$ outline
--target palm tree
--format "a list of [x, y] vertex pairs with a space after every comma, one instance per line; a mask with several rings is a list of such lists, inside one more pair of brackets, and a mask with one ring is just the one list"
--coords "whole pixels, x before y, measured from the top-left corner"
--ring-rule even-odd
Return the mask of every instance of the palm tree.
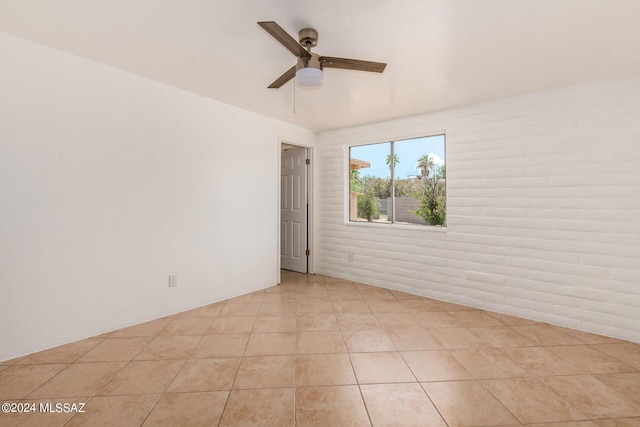
[[[391, 154], [387, 154], [386, 159], [386, 163], [391, 169]], [[394, 164], [393, 166], [395, 170], [395, 166], [399, 163], [399, 158], [397, 154], [394, 154], [393, 159], [394, 157]]]
[[433, 159], [427, 154], [423, 154], [418, 160], [416, 165], [416, 169], [420, 170], [422, 178], [426, 178], [429, 174], [435, 167], [435, 163]]

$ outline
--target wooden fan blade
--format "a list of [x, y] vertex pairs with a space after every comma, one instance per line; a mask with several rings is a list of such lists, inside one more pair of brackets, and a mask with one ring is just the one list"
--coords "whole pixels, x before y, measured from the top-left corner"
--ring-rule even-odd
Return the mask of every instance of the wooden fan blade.
[[296, 72], [296, 66], [293, 66], [288, 70], [284, 73], [270, 85], [269, 84], [268, 88], [279, 88], [282, 86], [294, 77]]
[[383, 72], [387, 64], [383, 63], [359, 60], [354, 59], [331, 57], [324, 56], [319, 59], [324, 69], [325, 68], [336, 68], [381, 73]]
[[297, 57], [310, 58], [311, 54], [282, 28], [275, 21], [267, 21], [263, 22], [258, 22], [259, 25], [281, 44]]

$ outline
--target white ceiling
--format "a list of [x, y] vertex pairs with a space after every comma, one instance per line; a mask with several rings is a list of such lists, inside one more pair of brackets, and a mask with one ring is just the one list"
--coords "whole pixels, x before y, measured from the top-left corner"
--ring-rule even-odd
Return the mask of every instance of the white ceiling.
[[[318, 131], [356, 125], [617, 76], [640, 73], [640, 0], [179, 0], [0, 0], [0, 27], [2, 31], [255, 112]], [[315, 90], [295, 89], [295, 114], [293, 81], [278, 89], [266, 89], [269, 84], [295, 63], [295, 58], [257, 25], [256, 21], [275, 20], [297, 40], [297, 30], [311, 26], [319, 31], [319, 45], [313, 50], [322, 55], [354, 58], [389, 63], [383, 74], [331, 69], [325, 70], [324, 87]]]

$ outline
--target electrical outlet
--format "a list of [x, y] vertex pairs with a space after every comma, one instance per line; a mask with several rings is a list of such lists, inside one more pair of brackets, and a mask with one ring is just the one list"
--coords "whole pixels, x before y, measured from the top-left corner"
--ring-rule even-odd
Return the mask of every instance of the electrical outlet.
[[168, 286], [171, 287], [176, 287], [178, 283], [178, 278], [177, 274], [172, 274], [170, 275], [169, 276], [169, 281]]
[[353, 262], [353, 252], [349, 252], [348, 255], [348, 260], [349, 262]]

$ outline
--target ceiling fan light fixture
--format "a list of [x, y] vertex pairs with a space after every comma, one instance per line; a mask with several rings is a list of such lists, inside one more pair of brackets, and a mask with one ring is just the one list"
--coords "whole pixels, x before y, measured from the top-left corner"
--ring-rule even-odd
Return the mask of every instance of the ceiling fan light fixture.
[[297, 84], [301, 86], [308, 87], [317, 87], [322, 85], [323, 72], [320, 68], [305, 67], [297, 70], [295, 75]]

